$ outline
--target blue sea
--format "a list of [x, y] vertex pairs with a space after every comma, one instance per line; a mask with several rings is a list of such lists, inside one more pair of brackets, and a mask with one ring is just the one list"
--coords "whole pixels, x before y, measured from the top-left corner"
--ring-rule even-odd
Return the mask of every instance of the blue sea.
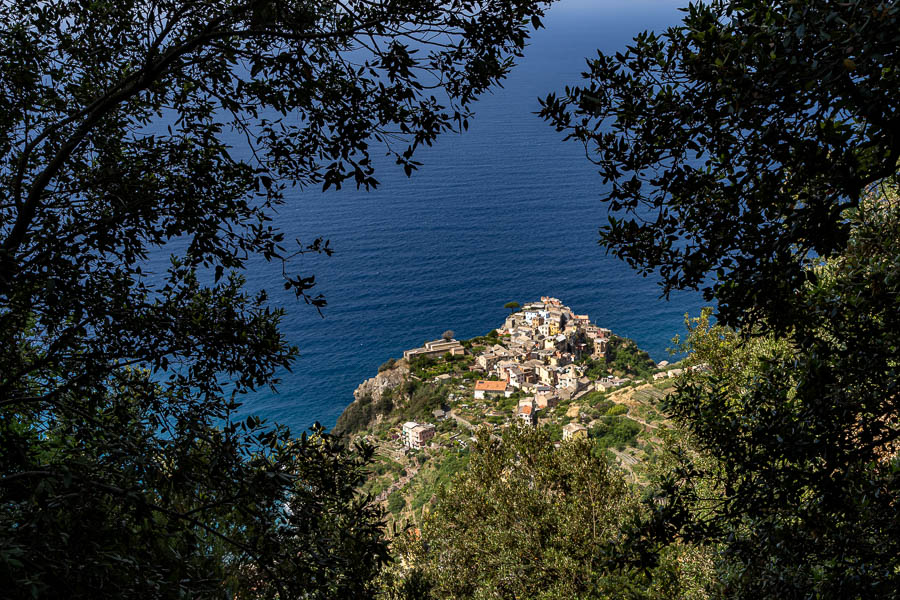
[[291, 372], [282, 372], [276, 394], [267, 389], [245, 397], [243, 409], [301, 430], [318, 421], [331, 428], [360, 382], [374, 375], [381, 363], [452, 329], [460, 339], [482, 334], [502, 324], [508, 301], [524, 302], [545, 295], [556, 296], [603, 327], [633, 339], [656, 360], [666, 359], [672, 336], [683, 332], [684, 313], [698, 314], [702, 301], [698, 294], [683, 293], [662, 301], [657, 281], [637, 275], [597, 244], [598, 226], [606, 220], [602, 183], [577, 143], [568, 142], [534, 114], [539, 108], [538, 97], [578, 82], [588, 56], [623, 48], [641, 29], [662, 29], [679, 21], [678, 2], [658, 0], [596, 1], [564, 0], [549, 11], [545, 29], [536, 32], [525, 56], [501, 89], [479, 101], [468, 133], [446, 136], [417, 156], [425, 165], [410, 178], [389, 163], [376, 174], [382, 185], [375, 191], [303, 191], [290, 198], [275, 219], [289, 239], [328, 238], [336, 254], [303, 259], [295, 265], [298, 272], [317, 276], [317, 290], [328, 298], [324, 317], [281, 290], [280, 266], [255, 268], [248, 274], [249, 286], [268, 288], [273, 301], [288, 307], [283, 332], [302, 351]]

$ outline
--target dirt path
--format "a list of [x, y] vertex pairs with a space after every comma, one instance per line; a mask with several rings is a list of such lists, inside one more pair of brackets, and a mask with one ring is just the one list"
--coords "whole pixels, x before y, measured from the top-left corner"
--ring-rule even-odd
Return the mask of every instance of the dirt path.
[[630, 467], [638, 463], [638, 459], [631, 455], [611, 447], [607, 448], [616, 455], [616, 457], [626, 465]]
[[627, 413], [626, 417], [640, 424], [649, 429], [658, 429], [659, 427], [658, 425], [651, 423], [632, 415], [628, 414]]
[[447, 411], [447, 415], [451, 417], [457, 421], [457, 422], [465, 427], [470, 430], [474, 430], [475, 426], [470, 422], [462, 417], [458, 415], [452, 410], [448, 412]]

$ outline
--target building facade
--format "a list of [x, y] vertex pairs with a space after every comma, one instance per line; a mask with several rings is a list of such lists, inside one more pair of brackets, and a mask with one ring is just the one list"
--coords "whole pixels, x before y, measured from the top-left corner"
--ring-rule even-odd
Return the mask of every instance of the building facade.
[[419, 423], [411, 421], [403, 424], [401, 432], [401, 441], [407, 447], [413, 449], [420, 449], [426, 446], [429, 441], [435, 436], [435, 425], [428, 423]]

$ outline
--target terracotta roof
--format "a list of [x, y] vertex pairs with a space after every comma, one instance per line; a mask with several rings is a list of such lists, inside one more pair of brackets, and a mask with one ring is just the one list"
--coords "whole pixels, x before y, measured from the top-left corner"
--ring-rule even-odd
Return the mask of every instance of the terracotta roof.
[[521, 414], [531, 414], [532, 410], [532, 406], [530, 405], [523, 405], [518, 407]]
[[492, 381], [478, 380], [475, 385], [475, 391], [487, 391], [504, 392], [507, 387], [507, 383], [504, 381]]

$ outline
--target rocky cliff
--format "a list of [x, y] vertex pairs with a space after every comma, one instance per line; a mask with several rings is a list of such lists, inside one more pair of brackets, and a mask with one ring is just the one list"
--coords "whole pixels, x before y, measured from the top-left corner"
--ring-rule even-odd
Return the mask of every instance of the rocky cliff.
[[358, 402], [367, 397], [371, 400], [378, 401], [383, 395], [384, 391], [388, 390], [392, 390], [400, 386], [410, 373], [408, 362], [401, 359], [395, 363], [392, 367], [380, 372], [373, 377], [366, 380], [358, 386], [354, 392], [354, 402]]
[[380, 369], [377, 375], [366, 380], [358, 386], [354, 392], [354, 400], [347, 407], [338, 419], [333, 431], [334, 435], [348, 435], [365, 428], [370, 422], [387, 413], [393, 409], [393, 391], [401, 386], [408, 378], [410, 371], [407, 361], [400, 360], [395, 362], [389, 363], [390, 367]]

